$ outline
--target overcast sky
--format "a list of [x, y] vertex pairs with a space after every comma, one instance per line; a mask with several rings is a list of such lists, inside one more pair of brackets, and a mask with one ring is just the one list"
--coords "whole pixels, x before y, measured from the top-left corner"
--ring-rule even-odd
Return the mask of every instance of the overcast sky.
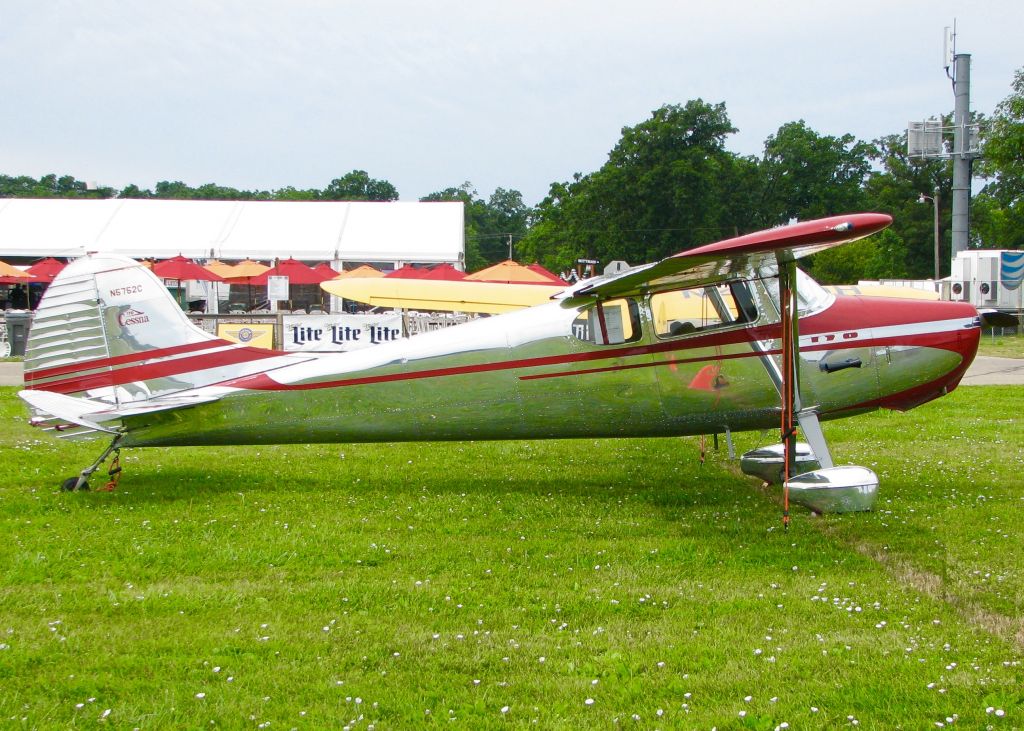
[[953, 110], [952, 89], [941, 66], [943, 27], [957, 22], [957, 51], [972, 54], [972, 109], [989, 114], [1009, 93], [1014, 71], [1024, 66], [1024, 1], [904, 0], [756, 2], [517, 0], [513, 2], [346, 0], [168, 0], [157, 2], [0, 0], [0, 173], [39, 176], [52, 172], [119, 188], [131, 182], [150, 189], [159, 180], [181, 180], [193, 186], [211, 182], [243, 189], [319, 188], [355, 168], [393, 183], [405, 201], [469, 180], [485, 198], [497, 187], [518, 189], [529, 206], [541, 201], [551, 183], [600, 168], [624, 126], [638, 124], [664, 103], [723, 102], [738, 133], [729, 139], [728, 148], [742, 154], [760, 154], [765, 138], [785, 123], [801, 119], [820, 134], [852, 134], [867, 140], [904, 130], [908, 121]]

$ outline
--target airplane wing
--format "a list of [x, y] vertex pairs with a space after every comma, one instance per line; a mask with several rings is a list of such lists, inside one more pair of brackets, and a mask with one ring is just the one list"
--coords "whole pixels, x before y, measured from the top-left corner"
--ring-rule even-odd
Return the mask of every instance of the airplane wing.
[[428, 310], [495, 314], [514, 311], [546, 302], [566, 288], [556, 285], [490, 283], [464, 280], [453, 281], [392, 278], [348, 278], [328, 281], [321, 284], [323, 289], [333, 295], [376, 306]]
[[723, 280], [735, 273], [774, 264], [780, 259], [790, 261], [866, 237], [888, 226], [892, 220], [887, 214], [863, 213], [837, 216], [798, 223], [725, 240], [680, 253], [652, 264], [628, 270], [619, 274], [587, 280], [572, 288], [566, 295], [608, 298], [625, 296], [686, 286], [697, 286]]
[[[498, 314], [545, 303], [553, 299], [571, 299], [577, 296], [617, 297], [690, 285], [695, 286], [721, 280], [737, 272], [776, 262], [776, 257], [796, 259], [868, 236], [888, 226], [892, 218], [883, 214], [866, 213], [837, 216], [794, 224], [721, 241], [674, 255], [658, 262], [633, 268], [616, 274], [589, 279], [570, 287], [537, 285], [385, 278], [331, 280], [320, 285], [331, 294], [375, 306], [430, 310]], [[899, 293], [880, 289], [857, 293], [878, 296], [908, 296], [907, 292]]]

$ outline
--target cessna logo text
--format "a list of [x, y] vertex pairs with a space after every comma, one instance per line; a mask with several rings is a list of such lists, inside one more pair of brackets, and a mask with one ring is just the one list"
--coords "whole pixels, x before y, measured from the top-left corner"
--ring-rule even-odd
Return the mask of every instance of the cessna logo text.
[[118, 318], [118, 322], [122, 327], [127, 326], [144, 324], [150, 321], [149, 316], [143, 312], [132, 308], [130, 308], [119, 314]]

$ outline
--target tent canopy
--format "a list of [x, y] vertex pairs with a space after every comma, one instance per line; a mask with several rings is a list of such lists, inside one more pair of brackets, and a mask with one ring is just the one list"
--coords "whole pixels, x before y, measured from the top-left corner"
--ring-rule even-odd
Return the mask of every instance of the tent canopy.
[[76, 256], [93, 251], [117, 253], [133, 257], [169, 258], [179, 254], [192, 258], [259, 259], [291, 257], [308, 261], [459, 262], [464, 255], [462, 202], [343, 202], [207, 201], [137, 199], [72, 200], [0, 198], [0, 257]]

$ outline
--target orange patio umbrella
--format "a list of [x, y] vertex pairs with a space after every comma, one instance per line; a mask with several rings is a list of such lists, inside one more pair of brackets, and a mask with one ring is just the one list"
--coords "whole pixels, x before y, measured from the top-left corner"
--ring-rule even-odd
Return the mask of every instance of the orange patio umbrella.
[[228, 266], [229, 272], [224, 276], [225, 280], [232, 284], [247, 285], [247, 297], [250, 311], [252, 308], [252, 290], [253, 278], [257, 277], [270, 269], [270, 267], [257, 261], [246, 259], [234, 265]]
[[380, 278], [386, 276], [383, 272], [369, 265], [364, 264], [352, 270], [341, 271], [334, 279], [359, 278]]
[[547, 276], [509, 259], [477, 272], [467, 275], [466, 280], [498, 283], [533, 284], [540, 284], [549, 285], [562, 282], [558, 279], [552, 280], [551, 276]]
[[203, 267], [226, 280], [231, 275], [234, 265], [214, 259], [208, 261]]
[[38, 281], [33, 275], [4, 262], [0, 260], [0, 283], [8, 284], [27, 283]]
[[236, 283], [246, 283], [245, 281], [266, 272], [270, 267], [257, 261], [247, 259], [230, 266], [230, 270], [227, 275], [221, 275], [230, 280], [240, 280]]

